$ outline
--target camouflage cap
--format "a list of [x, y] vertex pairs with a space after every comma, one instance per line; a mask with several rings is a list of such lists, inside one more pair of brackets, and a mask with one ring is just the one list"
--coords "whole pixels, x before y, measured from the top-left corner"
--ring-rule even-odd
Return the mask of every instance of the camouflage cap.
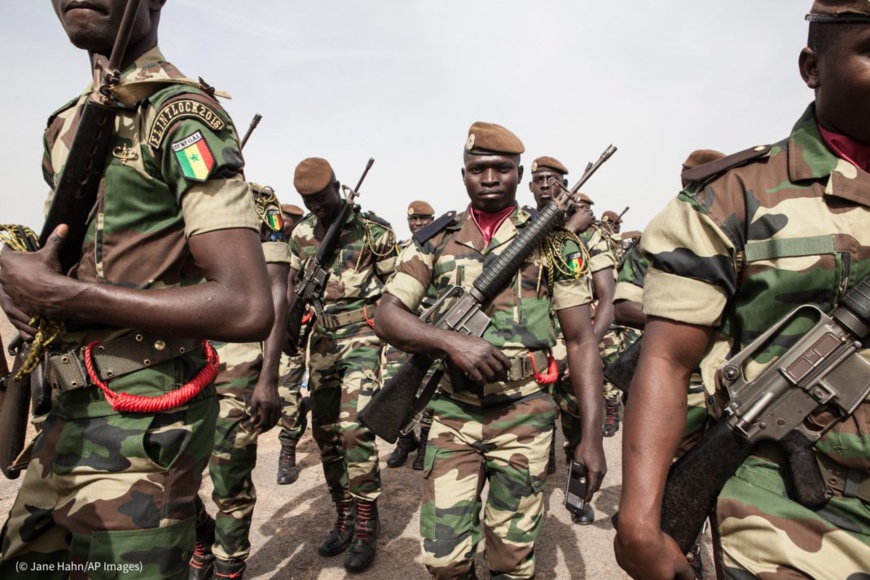
[[516, 135], [500, 125], [482, 122], [474, 122], [470, 128], [465, 146], [465, 150], [469, 153], [478, 155], [499, 154], [518, 155], [524, 153], [524, 145]]
[[559, 161], [552, 157], [546, 156], [542, 156], [533, 161], [531, 168], [532, 173], [543, 170], [550, 170], [563, 175], [569, 173], [568, 169]]
[[295, 205], [291, 204], [281, 204], [281, 209], [284, 214], [290, 216], [300, 216], [304, 215], [304, 211], [299, 207]]
[[702, 149], [700, 150], [696, 150], [691, 153], [683, 163], [683, 168], [690, 169], [712, 162], [725, 156], [725, 154], [715, 150], [710, 150]]
[[870, 23], [870, 1], [866, 0], [815, 0], [811, 8], [810, 13], [806, 15], [806, 20], [811, 22], [826, 23]]
[[606, 210], [608, 211], [603, 212], [601, 219], [608, 221], [615, 224], [618, 223], [622, 223], [622, 218], [615, 212], [610, 210]]
[[578, 193], [576, 197], [580, 200], [578, 201], [584, 202], [590, 205], [594, 205], [594, 202], [590, 197], [583, 193]]
[[334, 172], [329, 163], [325, 159], [313, 157], [304, 160], [297, 165], [294, 175], [294, 186], [300, 195], [309, 195], [317, 193], [323, 190], [335, 179]]
[[430, 217], [434, 216], [435, 212], [434, 208], [427, 202], [420, 200], [415, 200], [408, 207], [408, 216], [417, 216]]

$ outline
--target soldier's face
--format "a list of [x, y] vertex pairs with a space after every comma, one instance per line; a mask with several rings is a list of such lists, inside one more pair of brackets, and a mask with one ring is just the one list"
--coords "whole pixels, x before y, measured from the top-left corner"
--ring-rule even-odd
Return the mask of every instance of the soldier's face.
[[[126, 0], [52, 0], [52, 5], [64, 29], [75, 46], [93, 53], [109, 55], [119, 28], [127, 2]], [[159, 11], [166, 0], [143, 0], [140, 4], [128, 45], [134, 45], [153, 33], [156, 33]]]
[[305, 207], [317, 217], [318, 221], [325, 224], [330, 224], [337, 216], [343, 202], [339, 192], [340, 183], [335, 181], [318, 193], [302, 196]]
[[836, 131], [870, 146], [870, 24], [835, 24], [836, 35], [828, 47], [818, 54], [809, 49], [804, 49], [800, 58], [801, 73], [809, 87], [815, 89], [817, 113], [823, 124]]
[[418, 231], [433, 222], [434, 216], [430, 216], [410, 215], [408, 218], [408, 224], [411, 234], [414, 234]]
[[523, 168], [519, 163], [519, 156], [513, 155], [473, 155], [466, 153], [464, 158], [465, 166], [462, 171], [463, 180], [472, 205], [476, 210], [492, 213], [497, 212], [515, 203], [517, 185], [522, 179]]
[[541, 169], [533, 174], [529, 186], [535, 200], [538, 210], [542, 209], [544, 205], [552, 199], [555, 192], [554, 188], [559, 186], [551, 185], [551, 180], [564, 180], [561, 175], [548, 169]]

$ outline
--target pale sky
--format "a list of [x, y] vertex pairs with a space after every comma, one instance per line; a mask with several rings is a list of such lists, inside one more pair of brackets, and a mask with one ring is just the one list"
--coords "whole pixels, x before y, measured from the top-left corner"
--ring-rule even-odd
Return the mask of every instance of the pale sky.
[[[293, 168], [306, 156], [329, 158], [341, 182], [354, 186], [369, 156], [377, 160], [361, 190], [361, 205], [392, 222], [400, 238], [407, 237], [406, 207], [414, 199], [427, 199], [439, 213], [464, 209], [468, 201], [460, 176], [462, 150], [470, 124], [477, 120], [502, 124], [524, 140], [526, 175], [517, 193], [521, 204], [532, 202], [528, 186], [531, 161], [542, 154], [556, 157], [571, 169], [570, 183], [612, 142], [619, 150], [582, 190], [594, 199], [596, 214], [629, 206], [625, 229], [640, 229], [678, 192], [680, 164], [693, 149], [710, 148], [730, 153], [783, 139], [813, 97], [800, 78], [796, 59], [806, 41], [808, 0], [636, 0], [632, 1], [392, 0], [295, 2], [284, 0], [168, 0], [161, 21], [160, 45], [166, 57], [183, 71], [234, 95], [225, 105], [242, 134], [257, 111], [264, 118], [245, 149], [247, 179], [274, 186], [282, 202], [302, 204], [292, 185]], [[88, 55], [70, 45], [47, 0], [4, 0], [0, 9], [0, 49], [5, 56], [5, 88], [0, 93], [0, 120], [4, 132], [0, 152], [5, 173], [0, 223], [22, 223], [40, 231], [46, 188], [41, 176], [42, 133], [48, 114], [82, 91], [89, 79]]]

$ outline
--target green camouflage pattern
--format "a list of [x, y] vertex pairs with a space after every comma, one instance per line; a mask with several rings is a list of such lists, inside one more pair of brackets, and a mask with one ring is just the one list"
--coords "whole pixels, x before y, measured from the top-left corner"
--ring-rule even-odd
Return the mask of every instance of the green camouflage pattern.
[[312, 433], [319, 448], [326, 481], [332, 500], [336, 502], [357, 499], [373, 501], [380, 495], [381, 484], [375, 435], [359, 423], [357, 416], [382, 385], [381, 370], [382, 344], [371, 329], [366, 326], [355, 335], [347, 338], [335, 338], [319, 332], [313, 333], [309, 347], [309, 384]]
[[[756, 159], [705, 182], [690, 185], [648, 226], [641, 243], [650, 265], [642, 303], [646, 314], [717, 329], [701, 365], [706, 388], [716, 385], [714, 372], [731, 353], [736, 352], [798, 305], [810, 303], [829, 313], [848, 289], [870, 273], [870, 174], [839, 158], [826, 147], [816, 125], [815, 110], [812, 104], [787, 138]], [[730, 567], [763, 576], [788, 570], [812, 577], [846, 577], [850, 572], [832, 575], [818, 571], [841, 560], [848, 571], [857, 551], [861, 565], [853, 569], [866, 573], [870, 559], [870, 515], [865, 502], [840, 497], [840, 492], [822, 509], [811, 514], [782, 494], [787, 476], [777, 469], [755, 470], [756, 461], [750, 458], [724, 489], [718, 509], [719, 528]], [[870, 470], [870, 401], [863, 402], [851, 416], [835, 425], [815, 444], [815, 450], [866, 479]], [[809, 323], [793, 325], [746, 369], [750, 381], [798, 339]], [[841, 507], [849, 517], [839, 517]], [[774, 491], [765, 496], [760, 489]], [[766, 546], [760, 555], [758, 545]]]
[[[236, 133], [231, 120], [217, 102], [165, 60], [157, 47], [142, 56], [122, 74], [122, 85], [128, 88], [145, 87], [145, 97], [133, 107], [119, 110], [94, 213], [89, 223], [80, 262], [73, 270], [73, 276], [84, 281], [114, 284], [143, 289], [158, 289], [195, 284], [202, 281], [202, 274], [188, 251], [186, 238], [192, 235], [227, 228], [260, 228], [247, 185], [242, 176], [243, 163]], [[46, 206], [50, 204], [78, 124], [80, 109], [88, 98], [90, 88], [77, 101], [73, 101], [50, 118], [44, 137], [43, 175], [51, 189]], [[184, 178], [171, 144], [200, 133], [214, 157], [214, 165], [206, 182]], [[183, 117], [166, 129], [160, 148], [151, 147], [149, 138], [159, 113], [173, 103], [197, 98], [213, 117], [211, 125], [199, 117]], [[61, 335], [59, 348], [77, 348], [95, 340], [105, 340], [128, 333], [130, 329], [92, 329]]]
[[[501, 224], [487, 247], [480, 232], [467, 211], [457, 215], [451, 223], [423, 244], [415, 242], [400, 254], [395, 276], [387, 284], [386, 291], [399, 299], [411, 312], [415, 312], [433, 285], [440, 296], [453, 285], [469, 289], [491, 259], [505, 250], [531, 218], [525, 210], [518, 208]], [[510, 357], [523, 356], [530, 351], [549, 349], [555, 345], [556, 335], [550, 313], [551, 308], [558, 310], [590, 303], [592, 299], [590, 277], [571, 271], [554, 271], [554, 288], [548, 286], [547, 264], [539, 247], [526, 261], [509, 286], [486, 307], [485, 312], [492, 320], [482, 337]], [[454, 391], [449, 376], [446, 372], [440, 387], [458, 401], [479, 405], [504, 404], [540, 391], [541, 387], [532, 377], [518, 381], [489, 383], [483, 387], [483, 395], [465, 390]], [[564, 259], [584, 254], [574, 241], [567, 240], [560, 249]], [[454, 304], [455, 297], [445, 301], [435, 314], [436, 320]]]
[[300, 414], [302, 396], [300, 391], [304, 380], [306, 368], [306, 354], [303, 352], [292, 357], [282, 352], [279, 371], [278, 392], [281, 405], [281, 417], [279, 421], [279, 440], [282, 446], [297, 443], [301, 439], [302, 433], [303, 419]]
[[[435, 578], [457, 578], [473, 569], [478, 542], [485, 537], [486, 556], [493, 579], [533, 578], [535, 573], [534, 544], [540, 533], [544, 506], [544, 491], [548, 458], [557, 406], [547, 394], [541, 395], [494, 408], [463, 404], [446, 396], [438, 396], [431, 404], [434, 417], [425, 456], [420, 528], [423, 563]], [[481, 530], [480, 511], [482, 506], [481, 491], [488, 481], [489, 487]]]
[[[394, 234], [390, 226], [372, 214], [352, 211], [342, 232], [336, 252], [329, 264], [323, 266], [330, 274], [323, 298], [324, 309], [329, 315], [355, 311], [365, 307], [372, 311], [383, 290], [384, 283], [395, 269], [397, 253]], [[309, 214], [293, 228], [290, 242], [292, 270], [301, 270], [307, 258], [314, 256], [325, 233], [314, 214]], [[357, 333], [366, 322], [347, 325], [334, 331], [329, 331], [318, 325], [318, 331], [328, 333], [334, 337], [348, 337]]]
[[609, 241], [609, 236], [606, 230], [602, 230], [600, 226], [594, 224], [579, 234], [580, 239], [585, 243], [590, 256], [590, 266], [589, 271], [593, 273], [608, 268], [613, 268], [615, 272], [618, 261], [612, 245]]

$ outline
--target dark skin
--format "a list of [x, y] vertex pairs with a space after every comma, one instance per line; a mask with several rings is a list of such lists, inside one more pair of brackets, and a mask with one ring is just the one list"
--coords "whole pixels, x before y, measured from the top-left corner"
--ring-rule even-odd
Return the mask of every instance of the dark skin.
[[[148, 291], [80, 281], [61, 275], [58, 254], [67, 232], [67, 225], [61, 225], [52, 234], [42, 250], [31, 253], [4, 251], [0, 257], [0, 304], [9, 319], [26, 340], [31, 340], [35, 331], [29, 324], [30, 314], [42, 314], [53, 318], [131, 328], [163, 335], [213, 339], [230, 342], [247, 342], [263, 340], [268, 336], [274, 319], [269, 291], [269, 282], [257, 233], [253, 230], [238, 228], [205, 233], [191, 237], [188, 241], [190, 251], [206, 280], [204, 284], [156, 291]], [[90, 52], [108, 57], [126, 2], [122, 0], [95, 0], [90, 4], [77, 3], [70, 0], [53, 0], [53, 5], [73, 44]], [[125, 62], [130, 62], [156, 45], [160, 11], [165, 1], [149, 0], [141, 4]]]
[[[406, 352], [425, 353], [438, 358], [447, 358], [474, 381], [481, 383], [497, 381], [510, 367], [510, 361], [503, 353], [482, 338], [464, 335], [430, 326], [411, 313], [399, 299], [386, 292], [381, 299], [376, 319], [375, 332], [383, 340]], [[576, 369], [571, 379], [581, 412], [582, 440], [575, 453], [575, 460], [586, 465], [589, 470], [589, 483], [586, 500], [590, 500], [599, 487], [606, 471], [600, 424], [603, 403], [600, 395], [602, 378], [596, 340], [590, 324], [589, 306], [579, 306], [558, 311], [559, 320], [566, 340], [569, 367]], [[463, 178], [473, 208], [494, 213], [515, 204], [516, 188], [521, 179], [522, 169], [517, 156], [503, 155], [478, 156], [466, 154]]]
[[[713, 328], [679, 323], [649, 316], [645, 331], [644, 343], [626, 411], [623, 444], [623, 485], [620, 506], [619, 528], [614, 543], [617, 561], [633, 578], [694, 578], [688, 563], [674, 541], [660, 530], [660, 510], [666, 476], [680, 439], [685, 422], [686, 404], [685, 394], [692, 370], [697, 367], [712, 336]], [[837, 35], [822, 55], [806, 47], [802, 50], [799, 60], [800, 72], [808, 87], [815, 91], [817, 115], [823, 124], [862, 143], [870, 144], [870, 122], [867, 109], [870, 86], [870, 25], [838, 25]]]
[[646, 323], [646, 316], [643, 312], [641, 303], [628, 300], [620, 300], [614, 303], [614, 318], [617, 324], [642, 330]]
[[[548, 168], [542, 168], [533, 173], [529, 186], [536, 203], [536, 208], [540, 211], [553, 197], [558, 187], [556, 181], [560, 181], [566, 188], [568, 184], [567, 177]], [[575, 204], [576, 210], [568, 219], [565, 225], [566, 228], [576, 233], [582, 232], [592, 225], [595, 219], [588, 204]]]
[[408, 223], [409, 229], [412, 235], [421, 229], [433, 222], [434, 216], [430, 215], [410, 215], [408, 218]]

